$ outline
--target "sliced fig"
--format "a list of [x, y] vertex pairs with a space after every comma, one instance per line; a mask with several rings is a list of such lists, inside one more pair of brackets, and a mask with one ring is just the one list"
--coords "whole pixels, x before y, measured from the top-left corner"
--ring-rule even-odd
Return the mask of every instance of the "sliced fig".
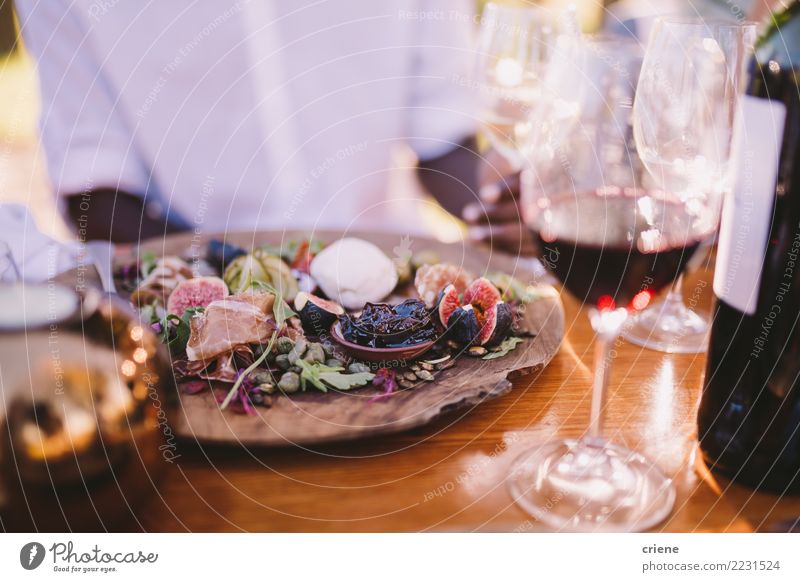
[[473, 281], [464, 292], [463, 299], [463, 304], [471, 304], [480, 311], [487, 311], [497, 303], [501, 301], [501, 295], [498, 289], [487, 279], [482, 277]]
[[440, 292], [437, 301], [437, 310], [440, 323], [446, 328], [449, 318], [458, 307], [460, 307], [459, 293], [454, 284], [447, 284]]
[[211, 302], [228, 297], [229, 289], [223, 280], [217, 277], [198, 277], [182, 281], [176, 286], [169, 296], [167, 303], [167, 313], [183, 316], [186, 309], [193, 307], [207, 307]]
[[340, 315], [342, 315], [346, 312], [342, 306], [333, 301], [321, 298], [308, 292], [301, 291], [297, 293], [294, 302], [294, 307], [298, 314], [304, 330], [310, 336], [318, 337], [327, 332]]
[[512, 308], [506, 303], [501, 301], [496, 303], [490, 308], [482, 313], [478, 319], [480, 327], [479, 333], [475, 343], [479, 345], [494, 345], [498, 344], [508, 337], [512, 327], [513, 319]]
[[480, 336], [481, 328], [476, 313], [472, 305], [468, 304], [455, 309], [447, 322], [448, 336], [453, 340], [463, 345], [468, 345], [474, 342]]

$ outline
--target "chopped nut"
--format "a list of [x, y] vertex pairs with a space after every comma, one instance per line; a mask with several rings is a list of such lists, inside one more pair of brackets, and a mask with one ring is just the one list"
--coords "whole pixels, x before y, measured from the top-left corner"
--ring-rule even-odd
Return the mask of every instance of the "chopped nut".
[[271, 382], [272, 380], [272, 374], [268, 370], [256, 369], [250, 373], [249, 378], [252, 383], [258, 385]]
[[307, 346], [307, 341], [300, 339], [298, 339], [294, 346], [288, 354], [288, 359], [290, 364], [294, 365], [295, 362], [302, 357], [306, 350]]
[[282, 370], [288, 370], [291, 365], [289, 362], [288, 355], [286, 354], [281, 354], [275, 357], [275, 363], [278, 368]]
[[433, 371], [435, 366], [427, 362], [422, 362], [420, 365], [421, 369], [424, 370], [429, 371]]
[[418, 378], [414, 372], [408, 371], [410, 372], [406, 372], [403, 374], [403, 378], [411, 382], [416, 382]]
[[361, 362], [352, 362], [347, 368], [347, 372], [353, 374], [367, 372], [371, 371], [369, 366]]
[[300, 387], [300, 380], [299, 375], [293, 372], [285, 372], [278, 383], [278, 388], [285, 393], [293, 393], [298, 391]]
[[422, 362], [423, 364], [434, 365], [444, 362], [450, 359], [452, 357], [449, 355], [445, 355], [445, 356], [435, 359], [430, 360], [426, 360]]
[[295, 344], [290, 338], [286, 337], [279, 337], [276, 342], [276, 346], [278, 353], [283, 354], [288, 354], [293, 348]]
[[438, 371], [442, 371], [451, 368], [455, 366], [455, 362], [454, 360], [450, 360], [437, 364], [436, 368]]
[[322, 344], [318, 343], [311, 343], [308, 347], [302, 359], [310, 363], [321, 363], [325, 361], [325, 356]]
[[481, 346], [473, 346], [468, 349], [468, 355], [472, 357], [481, 357], [487, 354], [487, 349]]
[[417, 372], [416, 371], [416, 376], [420, 379], [429, 382], [434, 381], [434, 376], [429, 371], [425, 370], [421, 370]]

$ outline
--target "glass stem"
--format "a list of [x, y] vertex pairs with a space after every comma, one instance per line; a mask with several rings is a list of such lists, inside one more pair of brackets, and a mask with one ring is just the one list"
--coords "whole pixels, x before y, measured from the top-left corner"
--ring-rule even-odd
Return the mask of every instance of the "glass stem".
[[610, 364], [611, 341], [599, 335], [598, 335], [595, 341], [594, 354], [594, 373], [590, 416], [589, 437], [592, 441], [602, 441], [604, 414], [608, 383], [610, 374], [606, 372]]
[[671, 287], [665, 299], [665, 303], [670, 304], [683, 304], [682, 290], [684, 275], [680, 274]]
[[600, 311], [596, 309], [591, 309], [589, 315], [592, 326], [596, 334], [594, 358], [594, 371], [590, 420], [588, 439], [590, 443], [602, 443], [607, 391], [613, 357], [613, 344], [619, 332], [627, 317], [627, 310], [621, 309]]

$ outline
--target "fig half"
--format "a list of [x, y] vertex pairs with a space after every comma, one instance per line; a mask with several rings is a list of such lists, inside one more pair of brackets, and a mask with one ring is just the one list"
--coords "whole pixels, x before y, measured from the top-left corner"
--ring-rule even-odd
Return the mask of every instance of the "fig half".
[[463, 300], [463, 304], [471, 304], [479, 310], [484, 311], [488, 310], [501, 301], [501, 294], [495, 285], [491, 283], [488, 279], [482, 277], [473, 281], [467, 288], [464, 293]]
[[465, 345], [471, 344], [477, 340], [481, 333], [481, 328], [475, 310], [472, 305], [468, 304], [460, 307], [457, 307], [447, 321], [447, 332], [449, 337], [460, 344]]
[[477, 345], [494, 345], [498, 344], [507, 338], [512, 328], [513, 318], [512, 310], [508, 304], [500, 300], [491, 307], [483, 312], [479, 318], [480, 330], [475, 342]]
[[459, 293], [454, 284], [447, 284], [440, 292], [437, 301], [437, 310], [439, 321], [446, 329], [450, 317], [456, 309], [460, 306]]
[[217, 277], [196, 277], [179, 282], [169, 296], [166, 308], [168, 313], [182, 317], [186, 309], [193, 307], [205, 307], [214, 301], [222, 299], [229, 295], [228, 287], [223, 280]]
[[342, 306], [333, 301], [327, 300], [307, 292], [301, 291], [297, 293], [294, 302], [294, 306], [295, 310], [298, 314], [304, 330], [308, 336], [319, 337], [327, 332], [340, 315], [342, 315], [346, 312]]

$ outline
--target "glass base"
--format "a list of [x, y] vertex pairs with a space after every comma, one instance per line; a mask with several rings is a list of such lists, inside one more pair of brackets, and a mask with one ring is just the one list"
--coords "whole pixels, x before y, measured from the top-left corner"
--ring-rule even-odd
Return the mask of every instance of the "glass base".
[[645, 348], [668, 353], [701, 353], [707, 351], [709, 326], [706, 319], [684, 305], [682, 300], [675, 301], [668, 299], [652, 306], [630, 318], [622, 330], [621, 336], [627, 341]]
[[646, 530], [663, 521], [671, 512], [675, 502], [676, 492], [671, 480], [646, 458], [640, 454], [609, 443], [585, 439], [553, 441], [526, 452], [516, 460], [509, 481], [510, 492], [516, 503], [539, 521], [556, 530], [585, 532], [590, 531], [617, 532]]

